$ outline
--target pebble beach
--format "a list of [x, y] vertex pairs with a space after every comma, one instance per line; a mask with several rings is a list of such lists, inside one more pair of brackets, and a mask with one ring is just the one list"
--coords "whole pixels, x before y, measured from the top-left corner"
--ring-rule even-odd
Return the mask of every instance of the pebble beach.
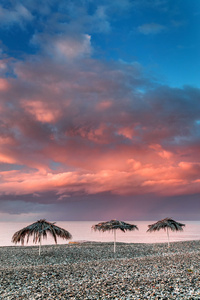
[[133, 244], [117, 243], [116, 254], [113, 253], [113, 243], [99, 243], [93, 242], [75, 243], [63, 245], [47, 245], [42, 247], [40, 257], [38, 254], [38, 246], [23, 246], [0, 247], [0, 299], [10, 300], [21, 299], [33, 300], [38, 299], [85, 299], [114, 299], [119, 300], [142, 299], [188, 299], [200, 299], [200, 241], [188, 241], [184, 242], [172, 242], [169, 249], [165, 243], [157, 244]]

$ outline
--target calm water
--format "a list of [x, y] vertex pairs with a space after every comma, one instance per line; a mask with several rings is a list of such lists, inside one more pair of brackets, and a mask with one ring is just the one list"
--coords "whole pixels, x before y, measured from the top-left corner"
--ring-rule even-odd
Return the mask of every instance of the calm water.
[[[72, 241], [95, 241], [104, 242], [113, 241], [113, 232], [108, 232], [103, 233], [101, 232], [95, 232], [91, 230], [91, 226], [99, 222], [91, 221], [79, 222], [75, 221], [73, 222], [57, 222], [56, 225], [62, 227], [70, 232], [73, 236]], [[117, 231], [117, 242], [138, 243], [150, 243], [167, 242], [167, 236], [166, 232], [161, 230], [160, 232], [150, 233], [146, 233], [147, 228], [148, 229], [147, 225], [155, 222], [149, 221], [133, 221], [135, 222], [127, 221], [136, 225], [137, 225], [140, 231], [125, 232]], [[200, 221], [180, 221], [186, 225], [183, 232], [170, 232], [170, 241], [200, 240]], [[0, 246], [8, 246], [15, 245], [11, 241], [12, 235], [17, 231], [30, 224], [24, 223], [15, 222], [17, 223], [0, 222]], [[47, 240], [43, 240], [41, 244], [52, 244], [54, 243], [52, 238], [48, 236]], [[69, 242], [64, 240], [58, 238], [58, 244], [65, 244]], [[30, 238], [29, 245], [33, 245]]]

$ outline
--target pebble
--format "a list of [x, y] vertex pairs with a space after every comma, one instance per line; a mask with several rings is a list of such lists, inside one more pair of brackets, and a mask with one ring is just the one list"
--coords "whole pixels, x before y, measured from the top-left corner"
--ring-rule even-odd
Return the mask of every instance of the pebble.
[[41, 256], [38, 255], [38, 247], [15, 246], [11, 247], [0, 247], [0, 299], [11, 300], [21, 299], [28, 300], [45, 299], [49, 300], [56, 299], [84, 300], [91, 299], [137, 300], [150, 299], [154, 300], [181, 299], [193, 300], [200, 299], [200, 241], [190, 241], [186, 242], [179, 242], [173, 243], [169, 249], [165, 244], [131, 244], [117, 243], [117, 254], [113, 253], [113, 243], [95, 243], [90, 242], [79, 244], [42, 246]]

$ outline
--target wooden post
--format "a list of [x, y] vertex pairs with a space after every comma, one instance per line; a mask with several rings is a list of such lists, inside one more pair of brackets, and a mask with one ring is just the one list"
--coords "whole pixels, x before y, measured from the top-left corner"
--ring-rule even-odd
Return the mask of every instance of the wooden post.
[[114, 254], [116, 251], [116, 229], [114, 229]]
[[41, 236], [40, 238], [39, 251], [39, 256], [41, 252]]
[[168, 242], [168, 249], [170, 247], [169, 238], [169, 233], [168, 228], [167, 226], [167, 230]]

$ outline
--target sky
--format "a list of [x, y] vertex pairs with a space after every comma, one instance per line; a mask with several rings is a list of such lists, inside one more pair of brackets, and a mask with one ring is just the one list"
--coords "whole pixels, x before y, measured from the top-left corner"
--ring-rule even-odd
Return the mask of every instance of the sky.
[[28, 221], [44, 218], [55, 221], [120, 219], [127, 220], [155, 220], [166, 217], [170, 217], [181, 220], [199, 220], [200, 216], [200, 55], [200, 1], [192, 0], [76, 0], [44, 1], [32, 0], [13, 1], [1, 0], [0, 5], [0, 221]]

